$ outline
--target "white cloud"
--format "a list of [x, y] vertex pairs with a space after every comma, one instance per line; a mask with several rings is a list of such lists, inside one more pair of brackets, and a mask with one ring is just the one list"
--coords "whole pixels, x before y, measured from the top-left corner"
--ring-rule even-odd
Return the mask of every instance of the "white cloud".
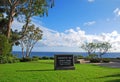
[[89, 35], [85, 34], [85, 31], [81, 30], [80, 27], [76, 27], [76, 29], [72, 29], [72, 28], [65, 31], [66, 32], [60, 33], [55, 31], [55, 32], [52, 31], [48, 29], [46, 29], [48, 31], [45, 31], [45, 28], [44, 30], [44, 34], [45, 33], [43, 37], [43, 40], [39, 42], [41, 43], [39, 44], [44, 44], [44, 46], [59, 47], [77, 47], [79, 48], [81, 44], [83, 44], [85, 42], [105, 42], [103, 41], [110, 42], [112, 44], [113, 48], [113, 49], [112, 51], [116, 49], [118, 51], [120, 48], [120, 34], [116, 31], [114, 31], [110, 33], [103, 33], [99, 35]]
[[120, 16], [120, 9], [118, 8], [116, 8], [113, 12], [116, 16]]
[[96, 0], [88, 0], [88, 2], [94, 2]]
[[[111, 51], [120, 51], [120, 34], [116, 31], [114, 31], [110, 33], [103, 33], [99, 35], [88, 35], [84, 32], [86, 31], [81, 30], [80, 27], [76, 27], [75, 29], [72, 28], [65, 31], [61, 33], [50, 29], [44, 27], [33, 21], [33, 22], [36, 26], [41, 28], [42, 31], [43, 29], [43, 39], [38, 42], [34, 49], [45, 47], [46, 49], [47, 47], [52, 48], [51, 50], [54, 50], [52, 49], [56, 50], [57, 52], [57, 49], [63, 49], [61, 48], [57, 48], [60, 47], [64, 47], [64, 50], [66, 46], [67, 50], [69, 46], [69, 49], [73, 49], [73, 47], [78, 47], [79, 50], [80, 45], [84, 43], [85, 42], [102, 42], [106, 41], [111, 43], [113, 47], [113, 50]], [[19, 26], [20, 28], [22, 24], [21, 23], [19, 24], [18, 25], [16, 21], [13, 25], [13, 26], [17, 26], [20, 30]]]
[[97, 22], [95, 21], [89, 21], [91, 22], [87, 22], [82, 25], [86, 26], [90, 26], [95, 24]]

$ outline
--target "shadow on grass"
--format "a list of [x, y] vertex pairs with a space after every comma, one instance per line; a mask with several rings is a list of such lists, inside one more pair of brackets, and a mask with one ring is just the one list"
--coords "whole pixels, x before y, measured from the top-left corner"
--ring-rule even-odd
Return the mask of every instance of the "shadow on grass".
[[56, 71], [53, 69], [42, 69], [40, 70], [16, 70], [16, 72], [38, 72], [45, 71], [43, 72], [47, 71], [45, 72], [50, 71]]
[[[112, 74], [114, 75], [109, 75], [101, 77], [98, 78], [103, 78], [116, 77], [120, 77], [120, 74]], [[110, 80], [104, 82], [120, 82], [120, 79], [116, 79], [114, 80]]]
[[120, 82], [120, 79], [116, 79], [114, 80], [104, 81], [107, 82]]
[[52, 62], [39, 62], [42, 64], [55, 64]]
[[98, 78], [102, 78], [113, 77], [120, 77], [120, 74], [115, 74], [113, 75], [109, 75], [101, 77]]

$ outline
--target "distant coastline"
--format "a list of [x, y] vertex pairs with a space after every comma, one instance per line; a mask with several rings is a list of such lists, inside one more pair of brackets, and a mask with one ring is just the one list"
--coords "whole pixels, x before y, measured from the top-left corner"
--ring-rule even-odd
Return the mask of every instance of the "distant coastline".
[[[86, 56], [88, 56], [87, 52], [32, 52], [31, 54], [31, 58], [33, 56], [40, 56], [41, 57], [45, 56], [52, 57], [57, 54], [61, 55], [66, 54], [79, 55], [77, 56], [81, 55], [85, 57]], [[118, 58], [119, 57], [120, 59], [120, 52], [108, 52], [110, 53], [105, 53], [107, 54], [103, 55], [103, 58]], [[18, 55], [18, 57], [22, 57], [21, 53], [22, 55], [22, 52], [20, 51], [13, 51], [12, 53], [16, 55]]]

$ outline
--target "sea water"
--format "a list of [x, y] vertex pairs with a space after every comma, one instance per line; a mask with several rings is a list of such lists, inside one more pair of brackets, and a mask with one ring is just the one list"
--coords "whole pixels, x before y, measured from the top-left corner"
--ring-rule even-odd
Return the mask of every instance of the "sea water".
[[[87, 52], [31, 52], [30, 57], [35, 56], [44, 57], [42, 56], [53, 57], [55, 55], [60, 54], [58, 55], [63, 55], [66, 54], [64, 55], [70, 54], [78, 56], [81, 55], [85, 57], [88, 56]], [[111, 52], [109, 53], [107, 53], [102, 56], [104, 58], [120, 58], [120, 52], [113, 52], [115, 53]], [[22, 52], [18, 51], [14, 51], [12, 52], [14, 55], [18, 55], [19, 58], [22, 57]]]

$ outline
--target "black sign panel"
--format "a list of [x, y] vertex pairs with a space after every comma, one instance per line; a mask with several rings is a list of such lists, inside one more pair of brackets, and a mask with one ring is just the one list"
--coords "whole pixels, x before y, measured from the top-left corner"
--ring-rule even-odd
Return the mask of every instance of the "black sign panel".
[[55, 71], [57, 69], [61, 70], [62, 69], [75, 69], [74, 66], [74, 59], [73, 55], [55, 55], [55, 62], [54, 60], [55, 66]]

